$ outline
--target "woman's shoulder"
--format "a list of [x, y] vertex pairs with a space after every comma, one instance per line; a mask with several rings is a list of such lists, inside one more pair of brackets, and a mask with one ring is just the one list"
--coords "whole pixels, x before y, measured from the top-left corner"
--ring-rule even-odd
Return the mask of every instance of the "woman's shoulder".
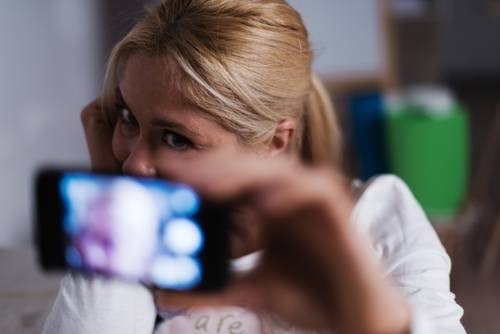
[[399, 177], [392, 175], [382, 175], [373, 178], [363, 184], [357, 184], [357, 201], [353, 212], [352, 221], [355, 226], [369, 235], [372, 241], [375, 250], [379, 256], [386, 259], [392, 257], [415, 251], [436, 252], [443, 253], [444, 249], [434, 229], [430, 223], [425, 213], [407, 185]]
[[398, 223], [414, 223], [418, 221], [423, 221], [428, 222], [425, 213], [403, 180], [396, 176], [387, 174], [374, 177], [364, 183], [355, 180], [356, 204], [353, 211], [353, 220], [355, 224], [363, 226], [376, 224], [377, 222], [385, 220], [396, 215], [402, 218], [411, 218], [410, 221], [401, 221]]
[[403, 180], [397, 176], [389, 174], [382, 175], [373, 177], [364, 183], [358, 180], [353, 181], [355, 191], [356, 203], [353, 214], [355, 217], [368, 211], [372, 211], [376, 210], [379, 214], [388, 210], [403, 206], [408, 206], [414, 209], [418, 208], [419, 214], [423, 212], [417, 202], [410, 190]]

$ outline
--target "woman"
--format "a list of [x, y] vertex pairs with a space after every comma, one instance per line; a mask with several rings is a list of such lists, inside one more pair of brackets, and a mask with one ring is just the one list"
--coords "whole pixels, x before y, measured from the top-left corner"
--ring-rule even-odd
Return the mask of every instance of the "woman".
[[[91, 104], [81, 113], [93, 168], [189, 182], [207, 196], [223, 200], [237, 197], [245, 199], [238, 221], [232, 227], [232, 256], [236, 258], [234, 279], [222, 293], [206, 295], [154, 291], [154, 300], [145, 288], [69, 275], [63, 279], [61, 289], [45, 327], [45, 332], [100, 333], [110, 332], [133, 333], [152, 332], [156, 311], [166, 319], [155, 331], [159, 333], [268, 333], [332, 330], [338, 333], [465, 333], [459, 321], [462, 313], [449, 289], [450, 262], [435, 233], [406, 187], [397, 179], [389, 176], [378, 178], [363, 189], [350, 189], [335, 170], [340, 161], [340, 140], [336, 122], [326, 93], [311, 71], [312, 54], [306, 30], [298, 13], [282, 0], [172, 0], [163, 2], [151, 10], [113, 50], [107, 73], [102, 99]], [[254, 261], [255, 252], [264, 248], [259, 262]]]

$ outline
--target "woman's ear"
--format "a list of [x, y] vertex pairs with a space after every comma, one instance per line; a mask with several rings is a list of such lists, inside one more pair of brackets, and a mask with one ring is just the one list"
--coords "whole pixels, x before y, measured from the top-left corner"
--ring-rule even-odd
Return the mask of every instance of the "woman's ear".
[[283, 152], [286, 152], [291, 142], [296, 130], [297, 125], [295, 120], [291, 119], [284, 119], [279, 122], [275, 130], [275, 132], [269, 145], [269, 150], [268, 152], [269, 156], [274, 156]]

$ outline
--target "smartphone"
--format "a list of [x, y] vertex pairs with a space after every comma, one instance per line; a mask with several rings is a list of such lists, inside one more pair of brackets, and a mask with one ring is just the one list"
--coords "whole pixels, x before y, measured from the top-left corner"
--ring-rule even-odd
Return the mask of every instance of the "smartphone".
[[125, 175], [87, 172], [82, 170], [60, 169], [44, 169], [37, 173], [35, 181], [35, 237], [39, 262], [44, 270], [66, 269], [142, 283], [164, 289], [183, 291], [188, 290], [211, 290], [223, 287], [228, 277], [229, 250], [228, 241], [228, 211], [221, 205], [216, 205], [200, 197], [195, 190], [187, 185], [156, 179], [134, 177]]

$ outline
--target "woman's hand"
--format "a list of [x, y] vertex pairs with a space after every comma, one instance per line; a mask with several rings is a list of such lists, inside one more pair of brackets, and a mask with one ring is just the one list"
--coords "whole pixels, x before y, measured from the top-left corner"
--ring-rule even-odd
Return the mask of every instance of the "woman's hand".
[[95, 171], [113, 171], [117, 172], [121, 170], [121, 166], [114, 156], [112, 149], [113, 126], [108, 121], [102, 108], [99, 97], [85, 107], [81, 113], [81, 119], [83, 126], [90, 157], [91, 165], [91, 169]]
[[259, 218], [264, 252], [263, 257], [257, 268], [245, 277], [235, 278], [224, 292], [216, 294], [194, 294], [158, 291], [155, 296], [158, 307], [175, 308], [231, 304], [276, 314], [292, 324], [308, 328], [321, 329], [333, 329], [339, 333], [377, 333], [384, 334], [409, 332], [410, 317], [407, 303], [388, 283], [371, 250], [369, 240], [355, 231], [349, 223], [353, 203], [350, 193], [350, 188], [339, 175], [330, 171], [303, 167], [281, 160], [254, 160], [242, 159], [233, 164], [209, 162], [205, 167], [192, 172], [192, 180], [183, 180], [193, 184], [203, 195], [219, 200], [241, 198], [252, 207]]

